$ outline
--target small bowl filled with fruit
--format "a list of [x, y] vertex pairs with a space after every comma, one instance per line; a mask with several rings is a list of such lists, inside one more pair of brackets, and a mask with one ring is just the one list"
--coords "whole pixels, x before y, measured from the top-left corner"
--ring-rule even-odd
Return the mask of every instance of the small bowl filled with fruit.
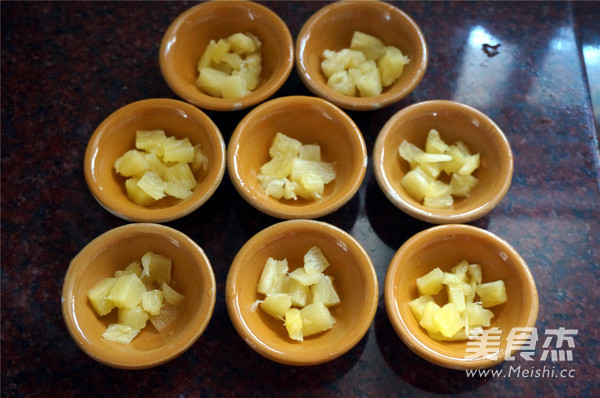
[[299, 96], [290, 96], [270, 100], [250, 111], [237, 126], [229, 142], [227, 156], [228, 171], [236, 189], [247, 202], [266, 214], [283, 219], [316, 218], [329, 214], [346, 204], [357, 192], [365, 175], [367, 163], [366, 145], [358, 127], [346, 113], [332, 103], [317, 97]]
[[330, 224], [313, 220], [288, 220], [270, 226], [255, 235], [238, 251], [229, 271], [226, 284], [226, 298], [228, 311], [234, 326], [239, 334], [249, 346], [264, 357], [283, 364], [302, 366], [321, 364], [339, 357], [354, 347], [363, 337], [370, 327], [376, 311], [378, 299], [378, 286], [375, 271], [368, 255], [358, 242], [346, 232]]
[[219, 186], [225, 172], [226, 160], [226, 147], [218, 127], [204, 112], [190, 104], [172, 99], [148, 99], [132, 103], [117, 110], [110, 115], [99, 125], [90, 139], [84, 157], [84, 172], [87, 184], [96, 200], [109, 212], [128, 221], [141, 222], [167, 222], [184, 216], [194, 211], [206, 202]]
[[202, 249], [192, 240], [182, 233], [164, 225], [147, 223], [132, 223], [113, 229], [97, 237], [84, 247], [73, 259], [64, 278], [61, 301], [63, 317], [69, 332], [76, 343], [87, 355], [103, 364], [122, 369], [140, 369], [154, 367], [170, 361], [184, 352], [200, 337], [211, 319], [216, 297], [216, 282], [210, 262]]
[[434, 224], [470, 222], [487, 214], [503, 199], [511, 184], [513, 171], [513, 156], [509, 142], [498, 125], [486, 115], [470, 106], [447, 100], [431, 100], [411, 105], [399, 111], [388, 120], [379, 133], [373, 151], [374, 172], [379, 186], [390, 201], [401, 210], [413, 217]]
[[281, 87], [288, 77], [293, 67], [293, 40], [287, 26], [275, 13], [265, 6], [252, 2], [211, 1], [194, 6], [182, 14], [173, 22], [165, 33], [160, 47], [159, 62], [162, 75], [172, 90], [181, 98], [203, 109], [222, 111], [243, 109], [257, 104], [269, 98]]
[[534, 279], [526, 263], [510, 244], [501, 238], [483, 229], [463, 224], [448, 224], [433, 227], [416, 234], [404, 243], [392, 258], [385, 279], [384, 298], [388, 316], [396, 332], [411, 350], [428, 361], [443, 367], [462, 370], [488, 368], [514, 357], [514, 352], [519, 344], [527, 339], [537, 320], [539, 301]]
[[418, 25], [405, 13], [393, 5], [380, 1], [353, 2], [349, 1], [340, 1], [324, 7], [309, 18], [302, 28], [296, 40], [296, 67], [300, 77], [308, 89], [316, 95], [329, 100], [344, 109], [364, 111], [378, 109], [393, 104], [408, 95], [421, 81], [427, 68], [428, 54], [426, 42]]

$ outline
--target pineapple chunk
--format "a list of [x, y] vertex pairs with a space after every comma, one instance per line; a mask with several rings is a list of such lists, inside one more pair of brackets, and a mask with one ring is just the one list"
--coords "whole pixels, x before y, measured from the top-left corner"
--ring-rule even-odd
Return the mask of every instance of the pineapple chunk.
[[305, 286], [309, 286], [319, 282], [325, 275], [321, 273], [309, 273], [303, 268], [298, 268], [290, 273], [289, 276], [301, 284]]
[[125, 186], [127, 195], [130, 200], [135, 203], [142, 206], [148, 206], [153, 204], [157, 201], [138, 186], [139, 180], [138, 178], [130, 178], [125, 181]]
[[328, 261], [325, 257], [321, 250], [318, 246], [312, 246], [309, 250], [304, 256], [304, 268], [308, 274], [315, 273], [320, 273], [325, 271], [330, 265]]
[[276, 260], [272, 258], [269, 258], [266, 263], [261, 274], [257, 289], [258, 292], [267, 295], [281, 293], [285, 279], [286, 274], [288, 270], [288, 264], [286, 259], [282, 260]]
[[137, 186], [149, 196], [156, 200], [162, 199], [165, 195], [164, 190], [164, 183], [160, 176], [154, 172], [148, 170], [137, 183]]
[[310, 286], [312, 297], [313, 303], [317, 302], [321, 302], [327, 307], [335, 306], [340, 303], [340, 299], [336, 291], [333, 286], [332, 278], [329, 276], [325, 276], [316, 283]]
[[435, 324], [439, 330], [442, 335], [446, 337], [451, 337], [455, 335], [460, 329], [464, 327], [464, 323], [460, 312], [457, 307], [454, 303], [447, 303], [439, 309], [433, 314], [433, 319]]
[[137, 306], [136, 308], [130, 309], [123, 308], [118, 310], [118, 323], [129, 326], [133, 329], [141, 330], [145, 327], [149, 317], [147, 312], [143, 310], [141, 306]]
[[132, 328], [129, 326], [121, 324], [110, 324], [101, 336], [107, 340], [121, 344], [128, 344], [139, 334], [140, 330]]
[[312, 144], [306, 144], [301, 146], [298, 156], [302, 159], [307, 160], [316, 161], [320, 161], [321, 159], [320, 150], [320, 146]]
[[165, 282], [170, 282], [171, 268], [172, 263], [170, 258], [162, 255], [151, 252], [147, 252], [142, 257], [141, 261], [143, 269], [141, 276], [142, 280], [147, 280], [151, 282], [155, 282], [159, 285], [161, 285]]
[[404, 56], [400, 49], [391, 46], [386, 46], [383, 50], [383, 55], [377, 60], [377, 64], [383, 87], [390, 86], [403, 74], [404, 68], [410, 61], [408, 57]]
[[350, 49], [362, 52], [367, 60], [376, 60], [380, 58], [384, 55], [385, 43], [378, 38], [368, 34], [359, 31], [355, 31], [351, 40]]
[[147, 171], [150, 170], [150, 166], [143, 153], [137, 150], [133, 149], [128, 151], [118, 159], [115, 162], [115, 168], [116, 172], [125, 177], [131, 177], [135, 176], [142, 175]]
[[439, 131], [435, 129], [431, 129], [428, 133], [425, 148], [425, 152], [432, 154], [444, 154], [448, 152], [450, 148], [441, 138]]
[[141, 280], [134, 274], [127, 274], [118, 278], [110, 292], [108, 299], [112, 301], [118, 308], [134, 309], [141, 301], [142, 294], [147, 290]]
[[302, 147], [302, 143], [300, 141], [290, 137], [280, 132], [277, 132], [269, 149], [269, 154], [273, 159], [279, 155], [283, 155], [284, 157], [293, 158], [299, 156]]
[[158, 332], [162, 332], [170, 325], [179, 317], [179, 307], [175, 305], [169, 304], [165, 304], [161, 309], [159, 314], [155, 316], [150, 316], [149, 319], [152, 324]]
[[162, 291], [164, 299], [165, 302], [174, 306], [177, 306], [181, 304], [185, 296], [173, 289], [168, 283], [164, 282], [162, 284]]
[[417, 279], [417, 286], [418, 290], [421, 295], [434, 295], [439, 293], [443, 287], [444, 273], [439, 267], [434, 269], [425, 275]]
[[283, 320], [286, 313], [292, 306], [292, 301], [290, 296], [286, 294], [278, 294], [274, 295], [270, 295], [266, 296], [264, 300], [260, 303], [260, 307], [268, 314], [275, 318]]
[[162, 130], [151, 130], [147, 131], [143, 130], [141, 131], [136, 131], [136, 136], [135, 145], [137, 149], [157, 154], [157, 156], [162, 156], [163, 147], [163, 143], [166, 138], [165, 132]]
[[117, 280], [117, 278], [105, 278], [97, 283], [94, 287], [87, 292], [87, 296], [92, 306], [98, 314], [98, 315], [103, 316], [111, 312], [115, 305], [113, 301], [109, 299], [109, 295]]
[[487, 308], [501, 304], [507, 301], [507, 296], [504, 281], [498, 279], [497, 281], [485, 283], [478, 285], [475, 292], [479, 295], [482, 305]]
[[405, 174], [401, 181], [402, 186], [415, 200], [422, 201], [425, 197], [429, 189], [430, 184], [433, 182], [433, 179], [419, 168], [416, 168]]
[[300, 314], [302, 319], [303, 331], [303, 336], [306, 337], [331, 329], [335, 323], [335, 320], [326, 306], [323, 303], [317, 302], [308, 305], [300, 310]]
[[465, 312], [465, 317], [468, 321], [469, 326], [472, 328], [480, 326], [490, 326], [490, 322], [494, 315], [492, 311], [485, 309], [482, 305], [478, 303], [471, 302], [466, 305]]
[[422, 327], [426, 329], [430, 333], [440, 333], [439, 329], [434, 319], [435, 314], [441, 307], [432, 300], [428, 302], [425, 306], [423, 310], [423, 315], [419, 323]]
[[477, 178], [470, 174], [464, 175], [454, 173], [451, 178], [450, 184], [451, 190], [452, 195], [462, 197], [468, 196], [478, 181]]
[[356, 86], [352, 79], [346, 70], [342, 70], [334, 73], [328, 78], [327, 82], [327, 86], [340, 93], [344, 95], [351, 96], [355, 96], [356, 90]]
[[308, 304], [311, 299], [310, 287], [302, 284], [296, 280], [286, 275], [284, 284], [283, 289], [283, 293], [289, 295], [294, 306], [303, 307]]
[[164, 300], [164, 296], [162, 291], [157, 289], [147, 291], [142, 294], [142, 306], [143, 310], [147, 312], [150, 315], [154, 316], [159, 314]]
[[140, 261], [132, 261], [126, 268], [122, 270], [117, 270], [114, 275], [117, 278], [123, 275], [128, 274], [134, 274], [140, 278], [141, 278], [142, 270], [142, 266]]
[[419, 323], [421, 321], [424, 315], [425, 307], [429, 302], [433, 302], [433, 298], [428, 295], [422, 295], [417, 298], [411, 301], [408, 304], [411, 311]]
[[176, 139], [173, 137], [169, 137], [169, 139], [166, 139], [164, 143], [163, 162], [180, 162], [187, 163], [191, 162], [194, 158], [194, 148], [190, 142], [189, 138], [187, 137], [183, 139]]
[[301, 313], [298, 308], [290, 308], [284, 315], [286, 329], [290, 338], [297, 341], [303, 341], [304, 334], [303, 331], [303, 326]]
[[235, 98], [246, 96], [257, 87], [262, 70], [260, 50], [262, 45], [256, 36], [249, 33], [236, 33], [224, 39], [211, 40], [205, 51], [198, 62], [197, 68], [199, 73], [195, 84], [204, 92], [214, 97]]

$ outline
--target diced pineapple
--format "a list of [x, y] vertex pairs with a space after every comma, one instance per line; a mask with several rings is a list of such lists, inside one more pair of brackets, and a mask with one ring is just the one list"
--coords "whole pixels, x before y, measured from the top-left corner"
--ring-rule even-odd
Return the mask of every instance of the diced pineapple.
[[164, 192], [169, 195], [182, 199], [189, 197], [193, 193], [192, 189], [196, 186], [197, 183], [193, 173], [188, 163], [179, 162], [170, 167], [166, 172], [164, 179], [165, 179]]
[[298, 158], [294, 158], [292, 170], [290, 174], [290, 179], [303, 184], [306, 189], [318, 191], [322, 192], [322, 186], [334, 180], [336, 176], [336, 172], [334, 166], [330, 163], [319, 161], [315, 161], [303, 159], [296, 157]]
[[222, 81], [221, 92], [223, 98], [238, 98], [250, 94], [250, 91], [246, 87], [246, 83], [243, 77], [239, 75], [231, 75], [226, 78]]
[[494, 315], [492, 311], [485, 309], [482, 305], [478, 303], [471, 302], [466, 305], [465, 312], [465, 318], [467, 319], [469, 327], [472, 328], [480, 326], [490, 326], [491, 320]]
[[461, 282], [465, 283], [469, 282], [469, 278], [468, 274], [469, 270], [469, 265], [468, 261], [464, 260], [458, 264], [451, 269], [451, 273], [455, 275], [459, 278]]
[[359, 31], [355, 31], [351, 40], [350, 49], [362, 52], [365, 55], [366, 59], [372, 60], [376, 60], [381, 58], [384, 54], [385, 43], [378, 38], [368, 34]]
[[153, 204], [157, 201], [149, 195], [138, 186], [139, 179], [135, 178], [130, 178], [125, 181], [125, 186], [127, 195], [130, 200], [139, 205], [144, 206], [148, 206]]
[[453, 205], [454, 201], [451, 195], [447, 193], [447, 195], [436, 197], [430, 197], [426, 196], [423, 203], [426, 207], [433, 208], [445, 209], [450, 207]]
[[286, 294], [267, 295], [264, 300], [260, 303], [260, 307], [268, 314], [275, 318], [283, 320], [286, 313], [292, 306], [292, 300], [290, 296]]
[[441, 138], [439, 131], [435, 129], [430, 129], [427, 136], [425, 148], [425, 152], [433, 154], [445, 154], [450, 150], [450, 146], [445, 143]]
[[453, 173], [451, 179], [450, 184], [452, 195], [462, 197], [468, 196], [479, 180], [471, 174], [465, 175], [461, 175], [457, 173]]
[[[446, 287], [448, 297], [448, 301], [456, 306], [456, 309], [460, 312], [464, 311], [466, 306], [465, 289], [460, 285], [450, 285]], [[470, 291], [470, 287], [467, 285], [469, 288]]]
[[139, 334], [140, 330], [131, 328], [130, 326], [120, 324], [110, 324], [102, 335], [103, 338], [110, 341], [122, 344], [128, 344]]
[[437, 267], [416, 280], [418, 290], [421, 295], [434, 295], [439, 293], [443, 287], [444, 273], [439, 267]]
[[429, 185], [432, 183], [433, 179], [419, 168], [415, 168], [404, 175], [401, 181], [402, 186], [409, 194], [412, 197], [416, 200], [421, 201], [424, 199], [429, 189]]
[[159, 314], [154, 316], [150, 316], [149, 319], [150, 321], [157, 330], [157, 331], [162, 332], [170, 325], [179, 317], [179, 306], [174, 305], [170, 304], [166, 304], [162, 306]]
[[142, 294], [142, 308], [150, 315], [158, 315], [160, 312], [164, 300], [163, 291], [156, 289], [147, 291]]
[[257, 289], [258, 292], [267, 295], [272, 294], [281, 293], [288, 269], [288, 264], [286, 259], [282, 260], [276, 260], [272, 258], [269, 258], [266, 263], [261, 274]]
[[257, 51], [257, 47], [253, 39], [249, 36], [245, 34], [241, 33], [235, 33], [227, 38], [227, 42], [229, 43], [231, 49], [234, 53], [239, 54], [253, 53]]
[[283, 293], [289, 295], [292, 301], [292, 305], [302, 307], [306, 306], [311, 300], [311, 296], [310, 287], [302, 284], [296, 280], [286, 275], [285, 281], [283, 287]]
[[308, 274], [315, 273], [321, 273], [325, 271], [330, 265], [328, 261], [318, 246], [312, 246], [309, 250], [304, 256], [304, 268]]
[[423, 150], [413, 144], [408, 142], [409, 141], [404, 140], [399, 147], [399, 155], [411, 165], [411, 169], [417, 166], [416, 156], [421, 153], [423, 153]]
[[469, 264], [468, 269], [469, 276], [471, 281], [475, 281], [479, 285], [482, 281], [482, 273], [481, 266], [478, 264]]
[[259, 175], [268, 176], [272, 178], [278, 179], [282, 179], [288, 177], [292, 171], [294, 164], [294, 158], [283, 154], [279, 154], [274, 157], [268, 162], [261, 166], [259, 171]]
[[334, 73], [328, 78], [327, 82], [327, 86], [340, 93], [344, 95], [351, 96], [355, 96], [356, 90], [356, 86], [353, 80], [345, 69]]
[[473, 173], [479, 166], [480, 162], [480, 155], [478, 154], [473, 154], [475, 155], [471, 155], [464, 158], [464, 162], [463, 166], [456, 172], [460, 175], [469, 175]]
[[321, 161], [320, 146], [318, 145], [310, 144], [306, 144], [301, 146], [298, 156], [302, 159], [316, 161]]
[[325, 59], [321, 62], [321, 67], [325, 76], [329, 79], [333, 74], [354, 68], [356, 68], [367, 60], [366, 59], [363, 53], [359, 51], [354, 51], [350, 49], [344, 49], [338, 52], [327, 50], [324, 51], [323, 55]]
[[303, 331], [303, 336], [306, 337], [331, 329], [335, 323], [335, 320], [328, 309], [323, 303], [318, 302], [316, 303], [312, 303], [301, 309], [300, 314], [302, 319]]
[[437, 310], [433, 315], [433, 319], [435, 324], [439, 330], [442, 335], [446, 337], [451, 337], [457, 333], [460, 329], [464, 327], [464, 322], [462, 318], [461, 314], [454, 303], [448, 303]]
[[115, 162], [115, 168], [116, 172], [125, 177], [141, 176], [151, 168], [143, 153], [137, 150], [133, 149], [128, 151], [118, 159]]
[[293, 158], [299, 155], [302, 147], [302, 143], [298, 140], [288, 136], [280, 132], [277, 132], [269, 149], [269, 155], [273, 158], [277, 157], [278, 155], [282, 155], [289, 158]]
[[320, 281], [325, 275], [321, 273], [309, 273], [303, 268], [297, 268], [296, 270], [292, 271], [289, 275], [291, 278], [297, 281], [301, 284], [305, 286], [309, 286], [314, 284]]
[[446, 162], [452, 160], [452, 158], [450, 155], [435, 153], [422, 152], [415, 155], [415, 162], [422, 164], [431, 163]]
[[501, 304], [507, 301], [507, 296], [504, 281], [498, 279], [497, 281], [485, 283], [478, 285], [476, 289], [476, 292], [480, 299], [483, 306], [487, 308]]
[[174, 306], [180, 305], [183, 301], [184, 295], [178, 292], [173, 288], [166, 282], [163, 282], [161, 287], [164, 299], [165, 302]]
[[115, 278], [117, 278], [123, 275], [128, 274], [134, 274], [140, 278], [142, 273], [142, 267], [141, 262], [136, 260], [136, 261], [131, 262], [127, 267], [122, 270], [117, 270], [114, 274]]
[[276, 199], [280, 199], [286, 195], [285, 187], [287, 180], [286, 178], [276, 178], [270, 177], [263, 175], [259, 175], [258, 178], [261, 185], [264, 190], [266, 195], [270, 196]]
[[429, 295], [422, 295], [417, 298], [409, 302], [408, 304], [411, 311], [417, 320], [419, 323], [423, 317], [424, 313], [425, 307], [428, 303], [433, 301], [433, 298]]
[[170, 167], [164, 163], [155, 153], [146, 153], [145, 157], [150, 167], [150, 171], [155, 173], [162, 178], [165, 178]]
[[87, 296], [92, 306], [98, 314], [98, 315], [103, 316], [111, 312], [115, 305], [113, 301], [109, 299], [109, 295], [117, 280], [117, 278], [105, 278], [97, 283], [94, 287], [87, 292]]
[[192, 171], [195, 173], [202, 169], [205, 170], [208, 168], [208, 158], [203, 151], [200, 144], [196, 144], [194, 147], [194, 157], [190, 165]]
[[219, 39], [213, 47], [211, 52], [211, 56], [210, 58], [211, 62], [217, 63], [217, 64], [221, 62], [223, 55], [227, 53], [230, 49], [230, 45], [228, 41], [223, 39]]
[[141, 177], [137, 183], [138, 187], [143, 191], [149, 196], [156, 200], [162, 199], [165, 195], [164, 190], [164, 183], [160, 176], [152, 171], [148, 171]]
[[146, 289], [142, 281], [134, 274], [127, 274], [118, 278], [110, 292], [108, 299], [112, 301], [117, 307], [131, 309], [135, 308], [141, 301], [142, 294], [146, 291]]
[[118, 314], [118, 323], [121, 324], [126, 325], [134, 329], [140, 330], [144, 328], [149, 318], [148, 313], [142, 309], [142, 307], [138, 306], [132, 309], [119, 309]]
[[428, 302], [425, 306], [421, 320], [418, 323], [430, 333], [440, 333], [439, 329], [434, 320], [434, 315], [441, 307], [432, 300]]
[[373, 61], [367, 61], [361, 69], [361, 74], [355, 83], [356, 87], [359, 92], [361, 97], [367, 97], [379, 95], [382, 91], [382, 86], [381, 77], [377, 68]]
[[147, 280], [151, 282], [155, 282], [160, 285], [165, 282], [170, 282], [171, 268], [172, 263], [171, 259], [165, 256], [151, 252], [147, 252], [142, 257], [141, 261], [143, 269], [141, 276], [142, 279]]
[[300, 310], [297, 308], [291, 308], [284, 314], [285, 326], [287, 331], [290, 338], [297, 341], [303, 341], [303, 335], [304, 337], [302, 318]]
[[317, 302], [321, 302], [327, 307], [335, 306], [341, 302], [339, 296], [336, 291], [333, 285], [332, 278], [329, 276], [325, 276], [316, 283], [310, 286], [312, 298], [313, 303]]
[[217, 97], [222, 97], [221, 89], [223, 82], [229, 75], [227, 73], [208, 67], [206, 67], [201, 69], [198, 77], [196, 81], [196, 85], [202, 90], [212, 96]]
[[163, 161], [166, 162], [179, 162], [188, 163], [193, 161], [194, 157], [194, 149], [188, 137], [186, 137], [183, 139], [175, 139], [174, 137], [170, 137], [165, 140], [164, 146]]
[[462, 328], [457, 332], [453, 335], [454, 336], [448, 337], [444, 336], [441, 332], [435, 333], [433, 333], [429, 332], [430, 337], [431, 337], [436, 340], [441, 341], [457, 341], [469, 339], [466, 333], [464, 328]]
[[162, 145], [166, 137], [164, 130], [141, 130], [136, 132], [136, 136], [135, 145], [137, 149], [147, 151], [145, 152], [158, 151], [157, 156], [162, 156]]
[[410, 61], [408, 57], [404, 56], [400, 49], [392, 46], [386, 46], [383, 50], [383, 55], [377, 60], [377, 64], [381, 78], [382, 84], [385, 87], [392, 85], [403, 73], [405, 65], [407, 65]]

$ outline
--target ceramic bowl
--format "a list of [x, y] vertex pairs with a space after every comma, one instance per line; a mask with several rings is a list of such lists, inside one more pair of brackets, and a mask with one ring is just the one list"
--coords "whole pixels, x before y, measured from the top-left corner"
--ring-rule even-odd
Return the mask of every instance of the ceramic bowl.
[[[115, 228], [97, 237], [84, 247], [72, 260], [65, 276], [61, 299], [63, 316], [69, 332], [76, 343], [87, 355], [99, 362], [116, 368], [129, 369], [149, 368], [168, 362], [186, 351], [201, 335], [209, 323], [214, 308], [216, 295], [216, 283], [211, 265], [203, 250], [192, 240], [182, 233], [164, 225], [147, 223], [134, 223]], [[113, 276], [115, 271], [122, 269], [133, 261], [138, 260], [149, 251], [169, 257], [172, 261], [172, 287], [184, 295], [181, 314], [165, 331], [159, 332], [149, 323], [128, 345], [108, 341], [101, 336], [109, 324], [117, 322], [116, 310], [102, 317], [98, 316], [87, 299], [86, 292], [102, 279]]]
[[[229, 315], [238, 333], [249, 346], [264, 357], [283, 364], [301, 366], [318, 364], [330, 361], [344, 354], [356, 345], [368, 330], [376, 312], [378, 297], [378, 286], [375, 272], [368, 254], [352, 236], [335, 226], [315, 220], [290, 220], [275, 224], [259, 232], [242, 247], [234, 259], [227, 277], [226, 288], [226, 299]], [[335, 288], [342, 303], [330, 308], [336, 322], [333, 328], [316, 335], [305, 337], [302, 343], [289, 338], [283, 322], [268, 315], [260, 308], [252, 309], [254, 302], [265, 297], [255, 290], [268, 257], [288, 260], [290, 272], [303, 265], [303, 255], [314, 245], [318, 246], [331, 264], [323, 273], [333, 276]]]
[[[161, 72], [168, 85], [179, 97], [203, 109], [221, 111], [237, 110], [255, 105], [269, 98], [281, 87], [288, 77], [293, 67], [294, 57], [294, 46], [292, 37], [286, 25], [274, 12], [262, 5], [248, 1], [209, 1], [194, 6], [175, 19], [165, 33], [160, 46], [159, 61]], [[256, 89], [249, 95], [234, 99], [217, 98], [206, 94], [194, 84], [198, 76], [197, 64], [208, 44], [212, 40], [225, 39], [234, 33], [253, 33], [262, 42], [262, 72], [260, 82]]]
[[[206, 114], [199, 109], [185, 102], [171, 99], [148, 99], [132, 103], [119, 109], [107, 117], [97, 128], [90, 139], [84, 157], [84, 174], [89, 188], [96, 199], [105, 209], [124, 220], [138, 222], [165, 222], [180, 218], [194, 211], [206, 202], [218, 187], [224, 175], [226, 163], [226, 146], [218, 128]], [[127, 151], [135, 148], [136, 131], [159, 129], [164, 130], [167, 136], [173, 136], [179, 139], [188, 137], [193, 145], [199, 144], [208, 159], [207, 169], [198, 171], [195, 176], [198, 183], [190, 197], [184, 200], [168, 197], [164, 198], [150, 206], [137, 205], [128, 198], [125, 189], [125, 178], [117, 174], [114, 167], [115, 161]]]
[[[437, 365], [453, 369], [474, 369], [491, 367], [505, 360], [507, 349], [507, 338], [514, 328], [530, 328], [535, 326], [538, 312], [539, 301], [534, 279], [525, 261], [505, 240], [485, 230], [476, 227], [460, 224], [450, 224], [432, 227], [415, 235], [404, 243], [392, 258], [385, 279], [384, 298], [388, 316], [396, 332], [411, 350], [423, 358]], [[488, 329], [496, 327], [502, 332], [497, 359], [487, 359], [482, 357], [468, 358], [474, 354], [467, 352], [467, 341], [438, 341], [431, 338], [419, 324], [407, 304], [419, 296], [415, 280], [439, 266], [445, 272], [463, 260], [481, 265], [484, 283], [502, 279], [505, 283], [508, 301], [489, 309], [495, 314]], [[443, 299], [438, 305], [444, 305]]]
[[[486, 215], [502, 200], [510, 187], [513, 171], [513, 156], [509, 142], [498, 125], [483, 113], [469, 106], [452, 101], [440, 100], [433, 100], [415, 104], [402, 109], [390, 118], [380, 131], [375, 144], [373, 154], [374, 172], [379, 186], [390, 201], [397, 207], [412, 217], [434, 224], [455, 223], [465, 223]], [[449, 145], [461, 140], [473, 153], [480, 153], [480, 167], [472, 174], [479, 180], [467, 197], [454, 197], [454, 203], [450, 209], [436, 209], [428, 207], [411, 197], [401, 184], [401, 180], [410, 169], [410, 164], [400, 157], [398, 150], [401, 143], [405, 140], [424, 150], [427, 136], [430, 129], [438, 130], [442, 139]]]
[[[328, 101], [316, 97], [300, 96], [279, 97], [260, 105], [248, 113], [237, 126], [229, 142], [227, 157], [228, 171], [236, 189], [247, 202], [266, 214], [283, 219], [303, 218], [308, 219], [322, 217], [340, 208], [352, 198], [359, 188], [366, 172], [367, 160], [366, 146], [360, 130], [350, 117], [339, 108]], [[323, 161], [334, 163], [336, 170], [336, 179], [326, 185], [322, 198], [317, 200], [291, 199], [275, 199], [265, 193], [257, 178], [260, 167], [270, 160], [269, 149], [278, 131], [305, 144], [319, 144]]]
[[[303, 26], [296, 40], [296, 68], [301, 79], [308, 89], [316, 95], [329, 100], [345, 109], [363, 111], [378, 109], [392, 104], [400, 100], [412, 92], [422, 79], [426, 71], [428, 59], [428, 50], [424, 36], [417, 24], [404, 12], [392, 5], [382, 1], [339, 1], [324, 7], [311, 16]], [[341, 94], [328, 87], [326, 78], [321, 69], [324, 50], [338, 51], [350, 47], [350, 43], [355, 30], [380, 38], [385, 44], [399, 48], [410, 60], [399, 79], [392, 85], [384, 89], [380, 95], [369, 97], [354, 97]]]

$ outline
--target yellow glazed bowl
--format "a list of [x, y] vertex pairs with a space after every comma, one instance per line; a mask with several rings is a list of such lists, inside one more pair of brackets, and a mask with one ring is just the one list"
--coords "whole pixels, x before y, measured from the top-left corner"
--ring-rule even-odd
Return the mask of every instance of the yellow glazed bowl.
[[[283, 219], [316, 218], [329, 214], [346, 204], [358, 190], [366, 173], [367, 159], [366, 146], [360, 130], [350, 117], [339, 108], [331, 103], [320, 98], [304, 96], [291, 96], [274, 99], [260, 105], [248, 113], [237, 126], [228, 145], [227, 162], [229, 175], [236, 189], [247, 202], [266, 214]], [[269, 148], [278, 131], [305, 144], [319, 144], [323, 161], [334, 163], [336, 170], [336, 179], [327, 184], [322, 198], [310, 201], [300, 198], [296, 200], [276, 199], [265, 193], [257, 178], [260, 167], [270, 160]]]
[[[539, 302], [535, 281], [525, 261], [506, 241], [487, 231], [476, 227], [459, 224], [449, 224], [430, 228], [415, 235], [404, 243], [392, 258], [385, 278], [384, 297], [388, 317], [396, 332], [411, 350], [423, 358], [439, 366], [454, 369], [477, 369], [491, 367], [504, 361], [507, 348], [507, 339], [513, 328], [534, 327], [537, 319]], [[410, 309], [408, 303], [419, 296], [415, 280], [439, 266], [443, 271], [448, 271], [463, 260], [482, 265], [483, 283], [502, 279], [505, 283], [508, 301], [500, 305], [489, 308], [495, 314], [488, 329], [496, 327], [502, 331], [496, 359], [476, 356], [471, 359], [467, 357], [473, 354], [467, 351], [467, 341], [438, 341], [431, 338], [419, 324]]]
[[[97, 237], [84, 247], [73, 259], [64, 278], [61, 301], [63, 317], [69, 332], [79, 348], [96, 361], [112, 367], [126, 369], [140, 369], [154, 367], [170, 361], [190, 348], [201, 335], [209, 323], [214, 308], [216, 296], [216, 283], [209, 259], [197, 244], [181, 232], [160, 224], [134, 223], [115, 228]], [[172, 260], [172, 287], [185, 296], [180, 316], [164, 332], [157, 332], [150, 323], [127, 345], [111, 342], [101, 336], [109, 324], [117, 321], [116, 310], [102, 317], [98, 316], [86, 297], [86, 292], [102, 279], [113, 276], [115, 271], [123, 269], [134, 260], [139, 260], [148, 251], [167, 256]]]
[[[418, 103], [404, 108], [391, 117], [381, 130], [377, 138], [373, 152], [374, 171], [378, 184], [388, 199], [397, 207], [412, 217], [434, 224], [457, 223], [465, 223], [487, 215], [503, 198], [511, 185], [513, 170], [513, 156], [509, 142], [498, 125], [486, 115], [470, 106], [447, 100], [434, 100]], [[467, 197], [454, 197], [454, 205], [447, 209], [436, 209], [428, 207], [411, 197], [401, 184], [401, 180], [410, 169], [410, 164], [400, 157], [398, 150], [401, 143], [405, 140], [423, 149], [430, 128], [438, 130], [442, 139], [449, 145], [461, 140], [473, 153], [480, 153], [480, 167], [472, 174], [479, 180]]]
[[[376, 312], [378, 297], [378, 286], [375, 271], [367, 253], [351, 235], [330, 224], [312, 220], [291, 220], [278, 223], [264, 229], [249, 240], [236, 255], [227, 276], [226, 299], [229, 315], [238, 333], [249, 346], [264, 357], [283, 364], [294, 365], [315, 365], [330, 361], [344, 354], [356, 345], [368, 330]], [[330, 308], [336, 322], [333, 328], [319, 334], [307, 337], [300, 343], [289, 338], [283, 322], [266, 314], [260, 307], [253, 311], [252, 307], [256, 300], [265, 298], [255, 290], [268, 257], [280, 260], [287, 258], [290, 271], [303, 265], [303, 255], [314, 245], [318, 246], [331, 264], [323, 273], [334, 277], [334, 285], [342, 303]]]
[[[171, 99], [148, 99], [132, 103], [119, 109], [107, 117], [97, 128], [90, 139], [84, 157], [84, 172], [87, 184], [91, 192], [98, 202], [108, 211], [124, 220], [138, 222], [167, 222], [185, 216], [197, 209], [209, 199], [221, 183], [226, 167], [226, 146], [218, 128], [206, 114], [199, 109], [185, 102]], [[183, 200], [172, 197], [164, 198], [150, 206], [141, 206], [131, 201], [127, 196], [125, 186], [125, 178], [117, 174], [114, 167], [114, 162], [127, 151], [135, 148], [136, 130], [154, 130], [163, 129], [167, 136], [173, 136], [179, 139], [188, 137], [193, 145], [199, 144], [208, 159], [206, 170], [200, 170], [195, 176], [198, 183], [190, 197]]]
[[[284, 83], [292, 70], [294, 59], [294, 44], [290, 33], [285, 23], [272, 11], [266, 7], [250, 1], [209, 1], [194, 6], [175, 19], [165, 33], [160, 46], [159, 61], [161, 72], [168, 85], [181, 98], [203, 109], [222, 111], [238, 110], [255, 105], [271, 97]], [[197, 65], [208, 44], [212, 40], [225, 39], [234, 33], [253, 33], [262, 42], [262, 72], [259, 84], [255, 90], [247, 96], [230, 99], [214, 97], [205, 93], [195, 85], [198, 74]]]
[[[405, 13], [392, 5], [382, 1], [338, 1], [322, 8], [307, 20], [297, 37], [295, 54], [297, 71], [304, 84], [313, 93], [332, 102], [345, 109], [363, 111], [372, 110], [388, 106], [400, 100], [412, 92], [422, 79], [426, 71], [428, 59], [428, 50], [424, 36], [417, 24]], [[338, 51], [350, 47], [351, 38], [356, 30], [377, 37], [386, 44], [399, 48], [410, 60], [399, 79], [379, 95], [370, 97], [354, 97], [341, 94], [328, 87], [326, 78], [321, 69], [324, 50]]]

